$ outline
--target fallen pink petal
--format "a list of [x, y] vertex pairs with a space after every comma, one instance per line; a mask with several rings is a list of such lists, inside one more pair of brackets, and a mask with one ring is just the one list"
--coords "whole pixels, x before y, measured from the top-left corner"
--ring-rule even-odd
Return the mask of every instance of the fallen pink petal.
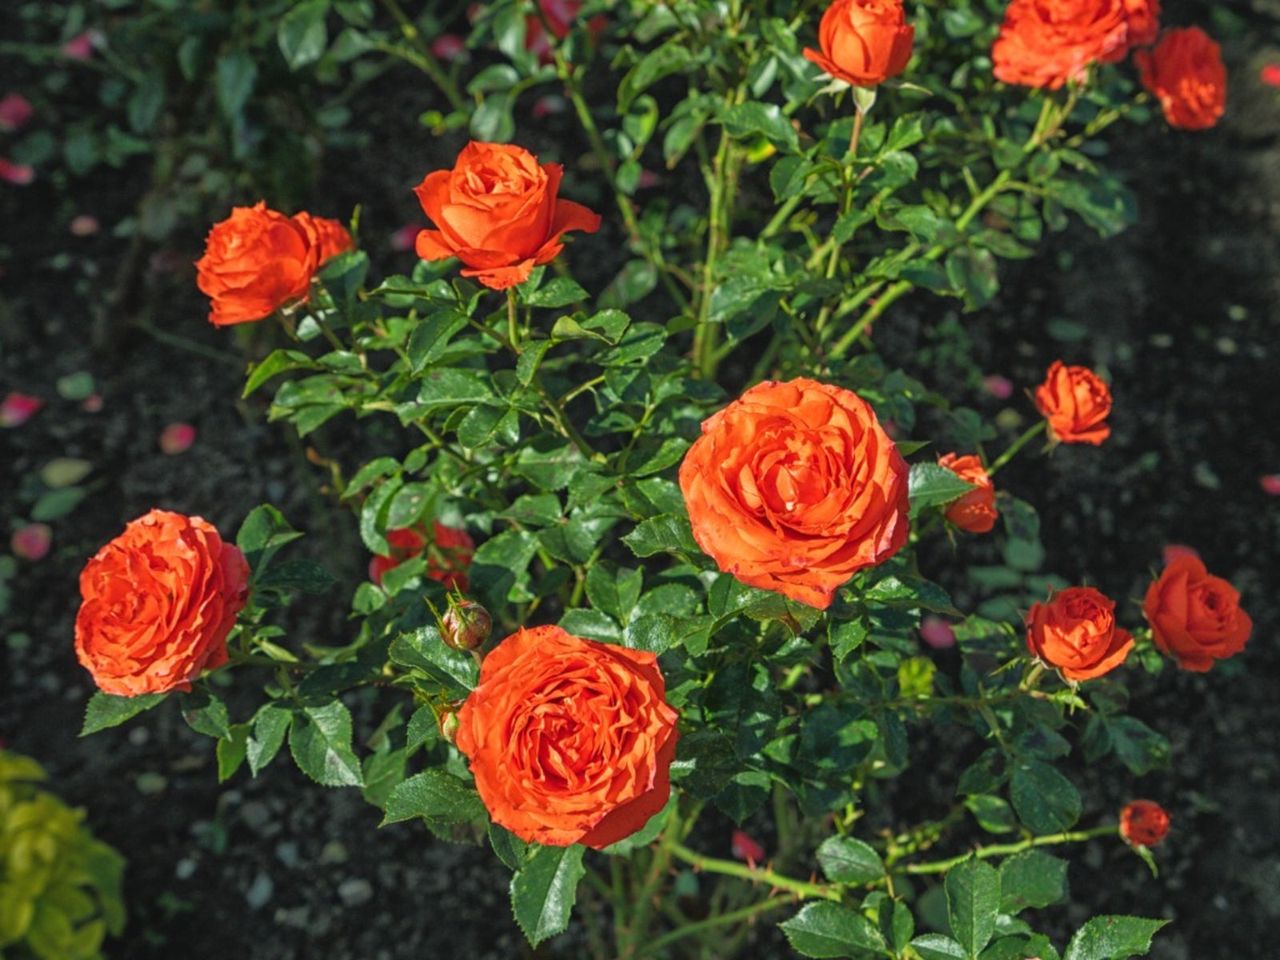
[[63, 54], [70, 59], [85, 61], [91, 58], [94, 50], [102, 41], [102, 36], [98, 31], [89, 30], [81, 33], [65, 43], [61, 49]]
[[24, 424], [39, 410], [44, 406], [44, 400], [38, 397], [18, 392], [11, 392], [0, 403], [0, 427], [15, 427]]
[[0, 131], [12, 132], [22, 128], [32, 117], [34, 110], [29, 101], [22, 94], [10, 93], [0, 99]]
[[164, 428], [159, 438], [159, 446], [166, 455], [176, 455], [185, 452], [194, 444], [197, 434], [196, 428], [190, 424], [177, 422], [170, 424]]
[[1280, 496], [1280, 473], [1264, 475], [1259, 478], [1259, 484], [1263, 491], [1269, 495], [1274, 496]]
[[93, 235], [99, 232], [100, 228], [99, 220], [91, 215], [83, 214], [75, 217], [69, 225], [69, 230], [72, 235], [78, 237], [85, 237]]
[[1009, 378], [996, 374], [992, 374], [983, 378], [983, 386], [988, 394], [1002, 400], [1011, 397], [1014, 391], [1014, 385]]
[[15, 185], [27, 185], [34, 181], [36, 174], [35, 170], [31, 165], [23, 164], [16, 164], [6, 158], [0, 157], [0, 179]]
[[103, 397], [100, 394], [94, 393], [84, 399], [81, 405], [82, 410], [89, 413], [98, 413], [103, 409], [104, 403]]
[[52, 529], [45, 523], [31, 523], [19, 529], [12, 535], [10, 544], [13, 553], [20, 558], [31, 561], [37, 561], [45, 557], [50, 550], [52, 538]]
[[920, 634], [925, 643], [932, 648], [939, 650], [953, 648], [956, 643], [955, 632], [948, 622], [939, 617], [933, 615], [924, 617], [920, 627]]

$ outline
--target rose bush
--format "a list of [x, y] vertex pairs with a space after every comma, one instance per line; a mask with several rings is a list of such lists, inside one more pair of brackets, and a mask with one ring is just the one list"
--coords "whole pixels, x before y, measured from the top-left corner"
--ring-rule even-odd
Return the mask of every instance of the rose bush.
[[[512, 871], [511, 908], [533, 944], [565, 930], [578, 898], [592, 956], [628, 958], [743, 954], [756, 916], [782, 916], [781, 933], [800, 956], [887, 956], [905, 960], [1060, 957], [1033, 913], [1065, 899], [1066, 862], [1043, 848], [1128, 840], [1140, 858], [1155, 841], [1067, 776], [1074, 742], [1091, 765], [1112, 756], [1134, 777], [1168, 762], [1169, 743], [1125, 710], [1133, 671], [1160, 672], [1164, 653], [1194, 670], [1242, 650], [1251, 625], [1234, 590], [1183, 556], [1148, 591], [1145, 629], [1132, 605], [1049, 569], [1032, 498], [995, 476], [1038, 435], [1105, 459], [1114, 399], [1098, 372], [1052, 358], [1027, 430], [993, 423], [884, 361], [874, 339], [910, 294], [949, 297], [976, 331], [1000, 286], [999, 260], [1029, 258], [1046, 235], [1079, 219], [1106, 237], [1124, 228], [1134, 210], [1120, 181], [1097, 162], [1104, 130], [1145, 110], [1128, 53], [1155, 39], [1159, 5], [1117, 0], [1016, 0], [1009, 5], [837, 0], [822, 11], [803, 3], [645, 3], [580, 6], [500, 0], [474, 12], [465, 99], [431, 57], [430, 36], [401, 11], [394, 41], [374, 25], [348, 22], [367, 48], [416, 63], [451, 106], [422, 119], [440, 131], [468, 128], [452, 168], [415, 171], [425, 220], [409, 274], [379, 275], [363, 250], [310, 214], [239, 208], [211, 234], [199, 281], [223, 323], [280, 315], [281, 347], [254, 361], [245, 390], [298, 433], [370, 555], [369, 581], [350, 585], [351, 632], [330, 639], [290, 637], [282, 611], [300, 593], [339, 595], [325, 568], [279, 552], [301, 534], [268, 504], [247, 516], [232, 550], [192, 519], [203, 553], [185, 532], [90, 561], [81, 646], [103, 691], [89, 703], [86, 732], [116, 725], [174, 695], [192, 727], [216, 738], [220, 778], [259, 772], [284, 749], [320, 785], [358, 788], [389, 823], [413, 821], [446, 839], [486, 843]], [[1162, 922], [1115, 915], [1093, 918], [1064, 947], [1070, 960], [1144, 954]], [[561, 97], [590, 154], [529, 152], [533, 96]], [[930, 782], [910, 766], [924, 743], [944, 745], [960, 769], [944, 796], [893, 805]], [[945, 559], [989, 547], [1005, 559], [961, 598], [942, 587]], [[662, 167], [671, 189], [642, 194], [644, 175]], [[745, 862], [707, 853], [718, 832]]]

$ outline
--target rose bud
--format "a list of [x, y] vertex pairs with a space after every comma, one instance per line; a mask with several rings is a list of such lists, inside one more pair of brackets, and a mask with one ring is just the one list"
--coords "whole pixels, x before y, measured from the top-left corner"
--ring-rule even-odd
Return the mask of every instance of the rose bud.
[[1166, 120], [1174, 129], [1201, 130], [1215, 126], [1225, 111], [1227, 88], [1227, 73], [1222, 61], [1220, 46], [1197, 27], [1169, 30], [1153, 51], [1140, 51], [1134, 56], [1143, 84], [1159, 101]]
[[1170, 815], [1158, 804], [1149, 800], [1136, 800], [1125, 805], [1120, 814], [1119, 830], [1122, 837], [1130, 846], [1149, 847], [1157, 845], [1164, 839], [1170, 829]]
[[1112, 410], [1112, 396], [1108, 385], [1089, 369], [1082, 366], [1068, 366], [1056, 360], [1048, 369], [1045, 381], [1035, 390], [1035, 402], [1038, 410], [1046, 418], [1050, 435], [1054, 441], [1064, 443], [1083, 443], [1099, 445], [1110, 435], [1110, 427], [1104, 422]]
[[832, 77], [860, 87], [873, 87], [902, 72], [910, 59], [914, 37], [914, 27], [906, 23], [902, 0], [834, 0], [823, 15], [818, 28], [820, 51], [806, 48], [802, 54]]
[[1123, 663], [1134, 645], [1133, 637], [1115, 622], [1113, 601], [1092, 587], [1072, 587], [1056, 593], [1045, 603], [1035, 603], [1026, 616], [1027, 631], [1026, 640], [1029, 652], [1042, 661], [1058, 669], [1067, 680], [1077, 682], [1102, 676]]
[[1153, 642], [1161, 651], [1174, 657], [1182, 669], [1204, 672], [1211, 668], [1215, 659], [1228, 658], [1243, 651], [1252, 629], [1252, 619], [1239, 605], [1239, 593], [1228, 581], [1208, 573], [1206, 566], [1196, 555], [1175, 556], [1148, 589], [1143, 602], [1144, 615], [1152, 627]]
[[969, 491], [950, 503], [945, 510], [945, 519], [958, 528], [973, 533], [987, 533], [993, 529], [998, 515], [993, 484], [979, 457], [972, 455], [958, 456], [953, 452], [939, 458], [938, 464], [954, 472], [960, 479], [975, 485], [975, 489]]
[[447, 609], [441, 620], [441, 632], [444, 643], [455, 650], [466, 651], [476, 650], [488, 640], [492, 630], [492, 619], [486, 608], [477, 602], [465, 599], [455, 600], [451, 598]]
[[551, 262], [563, 249], [563, 234], [572, 231], [597, 232], [601, 217], [582, 205], [557, 197], [564, 170], [560, 164], [540, 164], [531, 153], [515, 145], [472, 142], [461, 151], [452, 170], [430, 172], [414, 190], [425, 213], [438, 229], [424, 229], [417, 235], [416, 250], [419, 257], [430, 262], [457, 256], [465, 266], [461, 273], [494, 290], [506, 289], [528, 279], [534, 267]]
[[753, 868], [756, 864], [765, 861], [766, 852], [762, 846], [743, 830], [733, 830], [731, 837], [731, 852], [736, 859], [743, 861]]
[[455, 743], [459, 725], [459, 719], [457, 711], [451, 707], [442, 711], [438, 716], [438, 726], [441, 737], [449, 744]]
[[837, 590], [860, 570], [877, 565], [896, 553], [908, 539], [908, 467], [868, 402], [849, 390], [803, 378], [786, 382], [764, 381], [703, 422], [700, 436], [685, 455], [678, 477], [696, 543], [725, 571], [742, 582], [821, 609], [831, 606]]

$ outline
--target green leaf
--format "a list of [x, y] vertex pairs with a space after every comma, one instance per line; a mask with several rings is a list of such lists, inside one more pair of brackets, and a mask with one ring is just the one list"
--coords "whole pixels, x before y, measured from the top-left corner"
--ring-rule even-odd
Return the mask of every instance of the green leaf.
[[316, 365], [307, 354], [296, 350], [276, 349], [260, 362], [253, 366], [242, 392], [242, 397], [247, 397], [255, 391], [267, 381], [281, 373], [297, 369], [317, 369]]
[[911, 941], [911, 947], [925, 960], [965, 960], [966, 954], [963, 946], [951, 938], [940, 934], [926, 934]]
[[965, 798], [964, 804], [983, 829], [991, 833], [1005, 833], [1013, 831], [1017, 826], [1016, 818], [1009, 804], [1000, 797], [986, 794], [976, 794]]
[[694, 55], [685, 44], [672, 40], [645, 54], [622, 79], [618, 87], [618, 113], [626, 114], [634, 98], [654, 83], [666, 76], [689, 69], [696, 61]]
[[305, 706], [295, 717], [289, 732], [290, 750], [299, 768], [316, 782], [328, 786], [364, 786], [361, 766], [352, 749], [352, 721], [349, 711], [340, 701], [334, 700], [320, 706]]
[[494, 396], [484, 375], [476, 371], [447, 368], [429, 370], [423, 379], [416, 402], [419, 407], [431, 410], [488, 402]]
[[230, 735], [219, 740], [216, 749], [219, 783], [225, 782], [232, 776], [245, 760], [246, 754], [247, 738], [252, 725], [246, 723], [233, 725], [229, 730]]
[[928, 507], [946, 504], [974, 489], [974, 485], [962, 480], [954, 471], [934, 463], [919, 463], [910, 465], [909, 478], [909, 496], [912, 513]]
[[230, 736], [230, 721], [226, 705], [218, 697], [199, 691], [180, 698], [180, 704], [183, 718], [192, 729], [207, 736], [218, 738]]
[[473, 658], [467, 654], [453, 649], [445, 645], [436, 626], [427, 626], [397, 636], [390, 645], [388, 656], [394, 663], [421, 671], [441, 686], [448, 697], [456, 699], [467, 696], [474, 687], [478, 678], [478, 669]]
[[1000, 877], [995, 868], [973, 857], [951, 868], [944, 879], [950, 925], [954, 936], [965, 950], [968, 957], [974, 960], [994, 935], [996, 918], [1000, 905]]
[[166, 698], [166, 693], [147, 694], [131, 697], [111, 695], [101, 692], [95, 692], [87, 704], [83, 725], [79, 735], [83, 737], [102, 730], [117, 726], [142, 713], [156, 706]]
[[433, 313], [417, 324], [410, 336], [406, 349], [410, 360], [413, 373], [418, 374], [442, 355], [450, 339], [468, 325], [468, 316], [457, 310], [444, 310]]
[[1066, 830], [1076, 822], [1081, 812], [1081, 802], [1079, 794], [1068, 779], [1051, 766], [1040, 761], [1021, 761], [1014, 767], [1011, 780], [1010, 794], [1014, 809], [1025, 825], [1035, 833], [1048, 834]]
[[693, 539], [690, 524], [686, 517], [668, 514], [650, 518], [637, 525], [633, 531], [622, 539], [637, 557], [648, 557], [661, 552], [679, 554], [695, 554], [699, 552], [699, 548]]
[[260, 590], [286, 590], [317, 594], [324, 594], [338, 582], [324, 567], [313, 561], [304, 559], [295, 559], [271, 565], [256, 581], [256, 587]]
[[474, 789], [462, 781], [440, 769], [430, 769], [404, 780], [393, 789], [387, 799], [383, 825], [421, 817], [444, 822], [465, 822], [485, 816], [485, 807]]
[[87, 493], [85, 489], [78, 487], [69, 487], [61, 489], [55, 489], [41, 495], [31, 509], [31, 520], [39, 522], [48, 522], [64, 517], [83, 501]]
[[215, 73], [215, 94], [218, 105], [225, 119], [233, 123], [238, 122], [242, 110], [253, 90], [257, 76], [257, 68], [250, 54], [244, 49], [237, 49], [218, 58]]
[[252, 775], [256, 776], [276, 755], [283, 744], [293, 719], [293, 712], [288, 708], [275, 703], [266, 703], [259, 709], [253, 720], [253, 731], [246, 744], [246, 754]]
[[1028, 850], [1003, 860], [999, 868], [1000, 890], [1000, 913], [1015, 914], [1026, 908], [1041, 908], [1058, 902], [1066, 898], [1067, 862], [1061, 859], [1037, 850]]
[[999, 288], [998, 271], [994, 256], [987, 250], [980, 250], [964, 247], [952, 251], [946, 258], [945, 265], [947, 276], [954, 287], [960, 291], [967, 309], [974, 310], [986, 305], [993, 299]]
[[861, 914], [847, 907], [829, 902], [807, 904], [798, 914], [779, 925], [793, 949], [805, 957], [818, 958], [844, 958], [860, 951], [884, 952], [885, 942], [879, 931]]
[[1125, 960], [1130, 957], [1147, 954], [1153, 935], [1169, 921], [1110, 915], [1096, 917], [1088, 921], [1072, 938], [1063, 956], [1063, 960]]
[[876, 881], [885, 875], [885, 869], [881, 858], [876, 850], [864, 842], [851, 837], [832, 836], [826, 839], [818, 848], [817, 857], [824, 874], [833, 882], [854, 885], [860, 885]]
[[588, 292], [575, 281], [566, 277], [557, 277], [524, 298], [524, 303], [530, 307], [556, 308], [588, 300]]
[[255, 574], [268, 564], [271, 558], [280, 547], [302, 536], [301, 532], [295, 530], [275, 507], [265, 504], [257, 507], [247, 516], [237, 533], [236, 542]]
[[722, 113], [720, 120], [732, 136], [742, 138], [760, 135], [781, 150], [791, 153], [799, 152], [798, 136], [790, 120], [777, 104], [756, 102], [752, 101], [732, 106]]
[[328, 39], [325, 21], [329, 7], [329, 0], [305, 0], [296, 5], [281, 19], [277, 29], [277, 41], [285, 60], [293, 71], [319, 60], [326, 48]]
[[580, 844], [567, 847], [537, 847], [521, 869], [512, 878], [510, 888], [512, 908], [516, 920], [527, 939], [534, 946], [567, 929], [579, 882], [586, 873], [582, 862], [585, 849]]

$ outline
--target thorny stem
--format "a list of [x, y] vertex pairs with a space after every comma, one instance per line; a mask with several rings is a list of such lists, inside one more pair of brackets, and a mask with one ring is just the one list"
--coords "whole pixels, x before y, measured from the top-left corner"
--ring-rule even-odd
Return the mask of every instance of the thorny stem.
[[1047, 421], [1041, 419], [1029, 428], [1002, 453], [987, 469], [988, 476], [994, 476], [995, 473], [1012, 460], [1015, 455], [1028, 443], [1046, 429]]
[[1118, 835], [1118, 825], [1111, 824], [1080, 831], [1068, 832], [1028, 838], [1018, 842], [980, 847], [972, 851], [943, 860], [905, 865], [903, 869], [910, 874], [925, 874], [944, 873], [952, 867], [972, 857], [983, 859], [1013, 854], [1037, 847], [1087, 841], [1098, 837]]
[[704, 856], [674, 842], [670, 848], [671, 855], [690, 864], [694, 869], [743, 879], [753, 883], [762, 883], [774, 888], [788, 891], [796, 896], [806, 899], [816, 898], [837, 901], [841, 899], [839, 886], [804, 881], [779, 874], [769, 868], [755, 868], [733, 861]]
[[396, 0], [382, 0], [383, 5], [397, 22], [405, 39], [416, 48], [412, 52], [390, 45], [378, 47], [388, 53], [398, 56], [422, 70], [435, 84], [445, 96], [454, 110], [466, 111], [468, 105], [452, 80], [440, 67], [417, 26], [407, 15]]

